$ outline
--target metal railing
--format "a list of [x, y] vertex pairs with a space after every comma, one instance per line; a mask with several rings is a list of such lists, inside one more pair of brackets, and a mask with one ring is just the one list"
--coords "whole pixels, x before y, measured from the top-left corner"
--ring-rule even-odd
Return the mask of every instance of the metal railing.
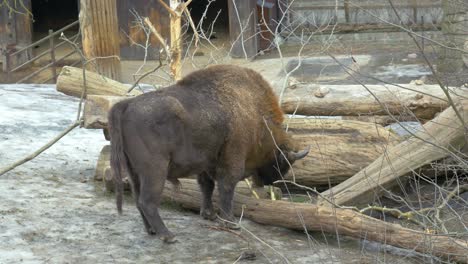
[[[46, 80], [45, 80], [40, 83], [45, 83], [53, 80], [55, 83], [57, 79], [57, 64], [65, 60], [65, 59], [78, 52], [78, 51], [74, 49], [63, 56], [57, 59], [56, 49], [68, 43], [64, 40], [57, 44], [54, 39], [57, 35], [61, 35], [65, 31], [75, 26], [79, 25], [79, 21], [75, 21], [57, 31], [49, 30], [48, 34], [49, 35], [29, 45], [14, 52], [10, 52], [6, 51], [3, 70], [7, 73], [7, 82], [9, 82], [13, 73], [25, 69], [25, 67], [31, 64], [41, 58], [47, 55], [50, 55], [50, 61], [49, 63], [15, 82], [16, 83], [22, 83], [32, 79], [34, 77], [40, 73], [50, 68], [51, 70], [52, 76]], [[33, 57], [25, 62], [13, 68], [10, 65], [11, 59], [17, 56], [46, 41], [49, 41], [49, 48]], [[79, 39], [81, 35], [79, 31], [79, 32], [68, 39], [75, 40]], [[69, 66], [74, 66], [82, 61], [80, 59]]]

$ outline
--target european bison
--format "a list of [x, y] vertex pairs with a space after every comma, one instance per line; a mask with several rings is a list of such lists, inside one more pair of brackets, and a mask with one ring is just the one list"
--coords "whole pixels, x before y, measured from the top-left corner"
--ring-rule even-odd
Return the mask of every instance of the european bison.
[[140, 212], [148, 234], [156, 234], [165, 242], [175, 242], [174, 236], [166, 227], [159, 214], [158, 208], [166, 179], [177, 186], [178, 178], [196, 174], [203, 196], [201, 215], [208, 219], [215, 219], [216, 215], [212, 203], [212, 195], [216, 180], [220, 199], [220, 217], [230, 221], [234, 220], [232, 209], [233, 195], [236, 184], [247, 176], [252, 175], [257, 185], [270, 184], [280, 179], [294, 161], [307, 155], [308, 150], [298, 151], [282, 127], [283, 117], [277, 98], [268, 83], [255, 71], [237, 66], [221, 65], [209, 67], [192, 73], [172, 86], [122, 101], [113, 106], [109, 114], [109, 125], [111, 140], [111, 167], [116, 180], [117, 207], [120, 214], [122, 210], [122, 173], [129, 173], [137, 208]]

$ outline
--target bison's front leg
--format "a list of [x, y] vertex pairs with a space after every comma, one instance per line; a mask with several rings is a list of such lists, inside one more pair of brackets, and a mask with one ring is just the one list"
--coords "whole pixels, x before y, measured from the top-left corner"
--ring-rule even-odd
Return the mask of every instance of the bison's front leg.
[[212, 196], [215, 184], [214, 182], [207, 173], [203, 173], [199, 175], [198, 175], [197, 179], [202, 193], [202, 202], [201, 206], [200, 215], [204, 218], [209, 220], [213, 220], [216, 219], [216, 214], [213, 205], [212, 200]]
[[231, 229], [239, 229], [240, 227], [236, 224], [236, 220], [233, 213], [233, 201], [235, 188], [239, 178], [241, 178], [243, 174], [243, 170], [240, 171], [236, 170], [224, 170], [224, 173], [218, 177], [218, 189], [220, 201], [219, 202], [220, 212], [220, 216], [223, 220], [222, 224]]

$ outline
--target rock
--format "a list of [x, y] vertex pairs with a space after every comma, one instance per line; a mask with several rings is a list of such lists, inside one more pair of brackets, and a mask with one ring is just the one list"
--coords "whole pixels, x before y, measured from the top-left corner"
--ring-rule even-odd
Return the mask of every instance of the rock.
[[406, 56], [410, 59], [415, 59], [419, 56], [415, 53], [411, 53]]

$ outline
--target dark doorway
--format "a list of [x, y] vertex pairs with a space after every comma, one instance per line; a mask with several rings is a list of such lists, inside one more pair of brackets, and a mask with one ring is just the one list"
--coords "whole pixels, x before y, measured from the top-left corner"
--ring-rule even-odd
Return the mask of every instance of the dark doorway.
[[209, 7], [207, 8], [209, 1], [207, 0], [198, 0], [192, 2], [189, 6], [190, 13], [195, 24], [198, 25], [203, 16], [206, 9], [206, 16], [203, 22], [203, 30], [210, 30], [214, 20], [214, 29], [215, 33], [228, 33], [229, 28], [228, 5], [228, 0], [220, 0], [212, 1]]
[[50, 29], [55, 31], [77, 20], [78, 20], [79, 9], [79, 5], [78, 0], [32, 0], [33, 26], [33, 33], [39, 33], [46, 32]]

